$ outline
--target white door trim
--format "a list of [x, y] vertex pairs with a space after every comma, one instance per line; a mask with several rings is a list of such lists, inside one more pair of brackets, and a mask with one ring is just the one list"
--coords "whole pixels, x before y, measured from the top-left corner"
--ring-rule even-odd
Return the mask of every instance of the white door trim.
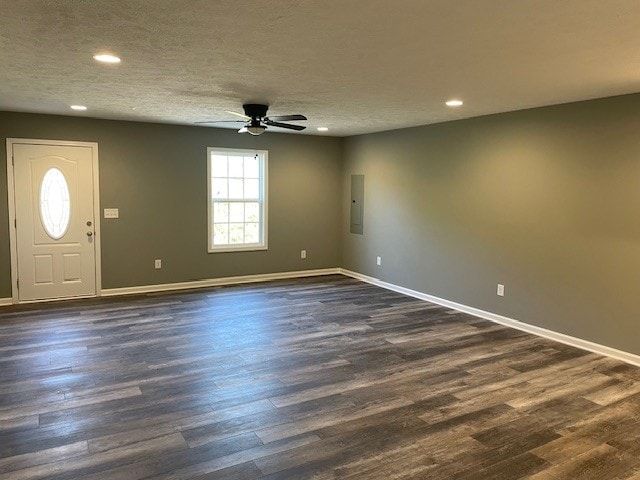
[[17, 244], [15, 224], [16, 220], [15, 190], [13, 160], [13, 144], [19, 144], [62, 146], [75, 146], [92, 148], [93, 180], [94, 185], [93, 192], [94, 219], [95, 273], [96, 296], [101, 296], [101, 247], [100, 212], [98, 146], [97, 142], [86, 142], [35, 139], [6, 138], [7, 160], [8, 197], [11, 267], [12, 301], [15, 304], [19, 303], [17, 277], [18, 267], [17, 258]]

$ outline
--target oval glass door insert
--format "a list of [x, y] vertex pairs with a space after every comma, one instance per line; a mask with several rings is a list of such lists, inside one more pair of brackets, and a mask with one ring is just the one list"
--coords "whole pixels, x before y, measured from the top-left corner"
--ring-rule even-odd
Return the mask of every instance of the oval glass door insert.
[[70, 195], [68, 185], [64, 175], [58, 168], [52, 167], [45, 174], [42, 180], [40, 191], [40, 212], [41, 220], [45, 230], [50, 237], [57, 240], [64, 236], [69, 226], [70, 220]]

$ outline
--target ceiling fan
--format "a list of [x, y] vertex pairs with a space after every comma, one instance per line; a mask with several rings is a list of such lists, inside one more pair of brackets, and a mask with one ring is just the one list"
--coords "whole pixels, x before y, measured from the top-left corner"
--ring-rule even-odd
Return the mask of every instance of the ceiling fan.
[[[243, 104], [244, 114], [231, 111], [227, 111], [227, 113], [241, 117], [245, 120], [236, 120], [235, 122], [246, 124], [238, 130], [238, 133], [249, 133], [252, 135], [259, 135], [263, 133], [267, 130], [267, 126], [271, 126], [299, 131], [304, 130], [305, 126], [290, 124], [281, 122], [303, 120], [307, 120], [306, 116], [299, 114], [287, 115], [267, 117], [268, 105], [258, 104]], [[230, 123], [227, 121], [202, 121], [196, 123], [200, 124], [213, 123]]]

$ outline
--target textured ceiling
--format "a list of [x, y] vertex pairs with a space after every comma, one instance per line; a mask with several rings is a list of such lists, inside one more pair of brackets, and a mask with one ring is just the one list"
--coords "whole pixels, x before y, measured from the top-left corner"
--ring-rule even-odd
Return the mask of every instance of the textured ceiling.
[[[0, 109], [145, 121], [188, 124], [202, 120], [232, 118], [224, 110], [241, 111], [242, 102], [269, 103], [271, 115], [302, 113], [309, 117], [307, 133], [317, 133], [316, 126], [328, 126], [330, 135], [348, 135], [385, 130], [532, 107], [640, 91], [640, 0], [277, 0], [242, 2], [235, 0], [2, 0], [0, 23]], [[122, 56], [122, 63], [116, 66], [97, 64], [91, 56], [104, 50]], [[463, 98], [465, 105], [457, 109], [446, 108], [444, 101], [453, 97]], [[79, 114], [69, 110], [70, 104], [85, 104], [90, 110]]]

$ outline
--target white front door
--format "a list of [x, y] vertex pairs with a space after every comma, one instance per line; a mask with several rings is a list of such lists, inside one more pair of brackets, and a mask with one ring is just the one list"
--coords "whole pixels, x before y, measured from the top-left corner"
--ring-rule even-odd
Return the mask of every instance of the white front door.
[[96, 265], [94, 201], [93, 151], [91, 146], [50, 145], [12, 142], [15, 206], [15, 227], [18, 301], [26, 301], [83, 296], [96, 295]]

